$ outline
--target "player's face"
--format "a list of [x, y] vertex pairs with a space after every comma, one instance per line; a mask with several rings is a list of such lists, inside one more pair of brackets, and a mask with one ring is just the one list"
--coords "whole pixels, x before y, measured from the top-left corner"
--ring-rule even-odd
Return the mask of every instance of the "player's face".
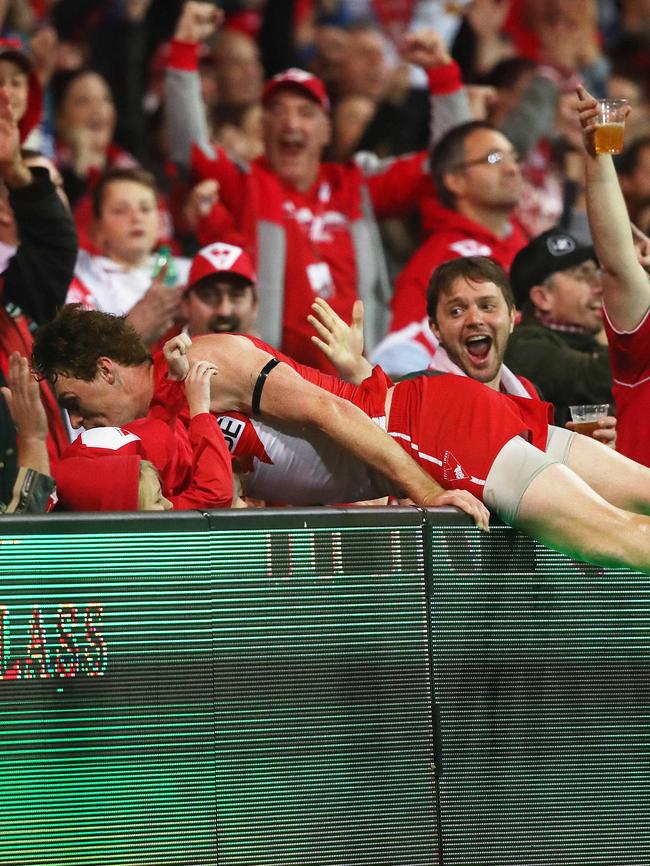
[[602, 310], [602, 279], [598, 267], [594, 261], [589, 261], [572, 268], [552, 274], [545, 296], [547, 307], [543, 312], [554, 320], [578, 325], [593, 333], [599, 332], [603, 327]]
[[152, 252], [160, 232], [160, 218], [155, 194], [152, 189], [140, 183], [130, 180], [115, 180], [105, 186], [100, 217], [96, 222], [95, 233], [98, 245], [104, 254], [118, 262], [130, 266], [138, 265]]
[[115, 426], [120, 427], [134, 420], [139, 416], [130, 397], [117, 385], [100, 372], [91, 382], [68, 376], [58, 375], [54, 387], [60, 406], [68, 411], [72, 427], [90, 429], [97, 427]]
[[305, 191], [315, 182], [323, 148], [329, 139], [330, 131], [329, 120], [320, 105], [313, 100], [289, 88], [279, 90], [269, 101], [264, 110], [263, 117], [263, 134], [266, 156], [273, 170], [282, 181], [295, 187], [301, 191]]
[[448, 293], [440, 295], [436, 312], [438, 322], [431, 322], [432, 329], [451, 358], [469, 377], [498, 388], [503, 360], [509, 336], [514, 326], [514, 310], [509, 310], [500, 288], [492, 282], [473, 282], [459, 277]]
[[239, 278], [222, 275], [216, 275], [202, 280], [189, 291], [181, 306], [181, 312], [187, 323], [188, 331], [191, 337], [214, 333], [252, 333], [256, 319], [258, 303], [251, 284], [243, 284]]

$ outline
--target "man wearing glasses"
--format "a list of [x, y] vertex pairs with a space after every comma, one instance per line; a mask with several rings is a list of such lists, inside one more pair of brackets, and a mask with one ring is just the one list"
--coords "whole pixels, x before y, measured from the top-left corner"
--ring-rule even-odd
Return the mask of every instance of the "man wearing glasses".
[[[491, 124], [483, 121], [472, 121], [454, 127], [441, 138], [432, 152], [431, 163], [437, 198], [422, 204], [422, 229], [427, 238], [412, 257], [396, 280], [392, 308], [391, 333], [373, 354], [373, 359], [389, 372], [399, 375], [427, 365], [410, 366], [405, 352], [407, 343], [432, 343], [431, 354], [435, 349], [435, 341], [427, 325], [426, 306], [427, 288], [432, 274], [438, 265], [451, 259], [477, 255], [490, 257], [508, 271], [514, 256], [527, 243], [527, 236], [511, 216], [520, 199], [522, 188], [522, 177], [518, 156], [509, 140]], [[390, 349], [399, 342], [399, 352]], [[408, 365], [401, 370], [400, 363]]]
[[518, 253], [512, 264], [510, 278], [517, 306], [522, 312], [522, 318], [511, 335], [504, 360], [514, 372], [531, 380], [541, 391], [545, 399], [555, 405], [555, 423], [562, 427], [569, 419], [568, 406], [572, 404], [601, 404], [612, 403], [607, 341], [604, 331], [602, 308], [603, 297], [601, 275], [593, 247], [582, 245], [572, 236], [560, 230], [552, 229], [534, 239]]

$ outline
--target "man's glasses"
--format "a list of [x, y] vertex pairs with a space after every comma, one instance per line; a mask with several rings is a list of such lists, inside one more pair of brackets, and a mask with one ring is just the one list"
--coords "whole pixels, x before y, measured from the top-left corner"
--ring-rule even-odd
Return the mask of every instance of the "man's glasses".
[[495, 165], [505, 161], [513, 162], [517, 164], [521, 164], [521, 156], [515, 151], [510, 151], [494, 150], [479, 158], [454, 165], [451, 171], [461, 171], [471, 166], [486, 165]]

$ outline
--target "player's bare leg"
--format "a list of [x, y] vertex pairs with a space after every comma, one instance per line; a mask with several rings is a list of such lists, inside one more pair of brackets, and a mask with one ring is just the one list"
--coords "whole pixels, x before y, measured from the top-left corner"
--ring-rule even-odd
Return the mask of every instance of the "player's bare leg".
[[603, 566], [626, 567], [650, 574], [650, 518], [626, 511], [608, 502], [567, 466], [557, 463], [544, 468], [532, 480], [523, 494], [514, 525], [546, 545], [574, 557]]
[[584, 480], [594, 490], [609, 502], [625, 510], [643, 514], [650, 514], [650, 469], [620, 454], [590, 437], [577, 435], [572, 439], [565, 464]]

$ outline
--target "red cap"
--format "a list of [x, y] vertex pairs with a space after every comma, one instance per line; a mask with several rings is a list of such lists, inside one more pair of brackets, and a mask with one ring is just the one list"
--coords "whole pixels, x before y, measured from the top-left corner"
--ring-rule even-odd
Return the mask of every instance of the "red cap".
[[221, 242], [217, 242], [204, 247], [197, 253], [192, 262], [188, 278], [188, 289], [205, 276], [216, 274], [236, 274], [244, 278], [250, 283], [255, 285], [256, 275], [250, 258], [246, 252], [240, 247]]
[[57, 501], [63, 509], [76, 512], [95, 511], [137, 511], [141, 457], [132, 453], [113, 452], [110, 456], [93, 454], [80, 456], [71, 456], [58, 461], [54, 472], [55, 476]]
[[69, 445], [56, 465], [55, 477], [58, 497], [63, 507], [73, 511], [96, 511], [137, 510], [139, 471], [140, 460], [149, 460], [159, 473], [163, 495], [173, 495], [188, 485], [191, 475], [191, 448], [188, 441], [179, 440], [171, 426], [159, 419], [143, 418], [133, 422], [125, 428], [101, 427], [84, 431]]
[[276, 75], [267, 82], [262, 93], [262, 104], [266, 105], [272, 96], [280, 89], [284, 87], [289, 87], [303, 91], [306, 96], [318, 103], [325, 112], [330, 112], [330, 102], [323, 82], [311, 73], [298, 68], [291, 68]]

